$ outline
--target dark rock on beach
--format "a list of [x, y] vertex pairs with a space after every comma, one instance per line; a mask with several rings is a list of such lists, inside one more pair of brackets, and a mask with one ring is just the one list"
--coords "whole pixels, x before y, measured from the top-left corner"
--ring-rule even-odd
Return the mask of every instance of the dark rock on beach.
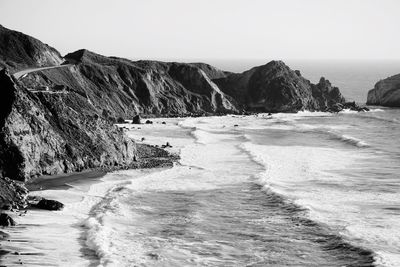
[[141, 119], [139, 115], [135, 115], [132, 120], [132, 124], [141, 124]]
[[117, 123], [121, 124], [126, 122], [125, 121], [122, 117], [120, 117], [117, 119]]
[[26, 187], [21, 183], [17, 181], [12, 180], [6, 177], [2, 178], [0, 177], [0, 208], [3, 209], [8, 210], [26, 208], [27, 204], [26, 200], [28, 191]]
[[336, 113], [340, 112], [344, 110], [349, 110], [353, 111], [362, 112], [369, 111], [369, 108], [365, 107], [362, 107], [358, 105], [354, 102], [348, 102], [344, 103], [338, 103], [334, 104], [325, 110], [325, 111], [329, 112]]
[[9, 214], [5, 213], [1, 213], [0, 216], [0, 226], [8, 227], [9, 226], [15, 226], [16, 224], [16, 222], [14, 220]]
[[54, 211], [55, 210], [60, 210], [64, 208], [64, 204], [60, 202], [55, 200], [51, 200], [43, 198], [36, 204], [31, 206], [40, 209], [50, 210]]
[[377, 105], [391, 107], [400, 107], [400, 74], [395, 75], [382, 80], [376, 83], [373, 89], [368, 92], [367, 103], [369, 105]]

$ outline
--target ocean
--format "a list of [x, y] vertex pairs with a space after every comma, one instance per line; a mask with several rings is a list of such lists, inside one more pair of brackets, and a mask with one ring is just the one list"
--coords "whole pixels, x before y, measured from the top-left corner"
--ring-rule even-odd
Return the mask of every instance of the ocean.
[[[260, 114], [252, 116], [236, 116], [154, 119], [153, 125], [128, 125], [127, 134], [137, 141], [145, 137], [144, 143], [160, 145], [168, 142], [173, 146], [169, 150], [182, 158], [171, 168], [119, 171], [107, 174], [98, 182], [73, 182], [65, 189], [38, 191], [34, 194], [60, 200], [66, 204], [65, 210], [56, 212], [32, 211], [20, 218], [18, 226], [9, 230], [11, 240], [3, 248], [19, 252], [1, 257], [1, 264], [12, 265], [20, 261], [29, 266], [400, 266], [400, 110], [371, 106], [371, 111], [360, 113], [348, 111], [337, 114], [318, 112], [300, 112], [296, 114]], [[349, 80], [349, 87], [355, 101], [365, 102], [366, 86], [359, 84], [357, 92]], [[335, 75], [326, 75], [335, 85]], [[360, 77], [354, 73], [345, 77]], [[309, 71], [304, 67], [303, 76]]]

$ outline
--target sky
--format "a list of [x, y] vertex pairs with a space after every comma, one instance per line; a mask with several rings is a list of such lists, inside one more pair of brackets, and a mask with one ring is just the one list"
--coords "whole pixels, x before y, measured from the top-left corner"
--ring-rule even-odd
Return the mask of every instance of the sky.
[[8, 28], [26, 33], [56, 48], [62, 55], [83, 48], [105, 55], [139, 59], [180, 60], [195, 60], [218, 59], [222, 60], [239, 59], [255, 60], [270, 59], [309, 59], [313, 60], [326, 59], [360, 59], [364, 60], [377, 59], [400, 60], [400, 0], [229, 0], [46, 0], [0, 0], [0, 24]]

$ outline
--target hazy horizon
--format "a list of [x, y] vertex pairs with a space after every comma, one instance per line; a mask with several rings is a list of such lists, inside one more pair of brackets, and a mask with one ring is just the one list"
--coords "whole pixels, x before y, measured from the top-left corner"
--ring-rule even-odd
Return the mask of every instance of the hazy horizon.
[[43, 0], [39, 1], [19, 0], [0, 0], [0, 23], [5, 27], [26, 33], [56, 48], [62, 55], [83, 48], [105, 55], [137, 59], [146, 59], [174, 61], [241, 60], [270, 60], [274, 59], [295, 60], [400, 60], [400, 37], [396, 34], [400, 20], [398, 13], [400, 9], [400, 1], [392, 0], [334, 0], [319, 1], [315, 0], [253, 1], [235, 0], [201, 1], [175, 0], [163, 1], [159, 0], [137, 1], [118, 0], [113, 2], [88, 0], [84, 1], [61, 1]]

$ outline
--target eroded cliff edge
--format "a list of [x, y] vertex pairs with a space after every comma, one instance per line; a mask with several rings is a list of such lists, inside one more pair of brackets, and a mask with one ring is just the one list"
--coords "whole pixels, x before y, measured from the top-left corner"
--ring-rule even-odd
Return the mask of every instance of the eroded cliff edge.
[[[139, 166], [137, 162], [153, 153], [168, 157], [162, 150], [153, 151], [153, 148], [139, 146], [129, 139], [113, 124], [119, 119], [129, 119], [138, 114], [146, 116], [178, 116], [228, 114], [238, 114], [250, 112], [295, 112], [300, 110], [325, 111], [336, 111], [345, 104], [345, 100], [337, 87], [333, 87], [328, 80], [322, 78], [318, 84], [313, 84], [302, 76], [299, 71], [292, 70], [281, 61], [274, 61], [241, 73], [226, 72], [204, 63], [186, 63], [147, 61], [133, 61], [121, 58], [103, 56], [84, 49], [68, 54], [63, 58], [57, 50], [32, 37], [0, 26], [0, 65], [6, 68], [0, 74], [0, 128], [0, 176], [23, 181], [39, 175], [78, 171], [90, 168], [124, 168], [132, 166]], [[31, 68], [47, 66], [57, 66], [64, 63], [73, 63], [72, 67], [60, 68], [31, 73], [16, 81], [10, 73]]]
[[376, 83], [373, 89], [368, 92], [367, 101], [367, 105], [377, 105], [391, 107], [400, 107], [400, 74], [395, 75], [382, 80]]
[[73, 106], [87, 106], [87, 100], [79, 95], [73, 96], [74, 105], [69, 105], [70, 97], [64, 97], [64, 94], [32, 93], [22, 85], [15, 83], [4, 69], [0, 73], [1, 97], [1, 104], [2, 108], [0, 125], [1, 129], [0, 148], [0, 168], [3, 175], [18, 180], [25, 180], [39, 175], [78, 171], [89, 168], [112, 166], [128, 166], [136, 157], [136, 146], [116, 126], [94, 114], [82, 113]]

